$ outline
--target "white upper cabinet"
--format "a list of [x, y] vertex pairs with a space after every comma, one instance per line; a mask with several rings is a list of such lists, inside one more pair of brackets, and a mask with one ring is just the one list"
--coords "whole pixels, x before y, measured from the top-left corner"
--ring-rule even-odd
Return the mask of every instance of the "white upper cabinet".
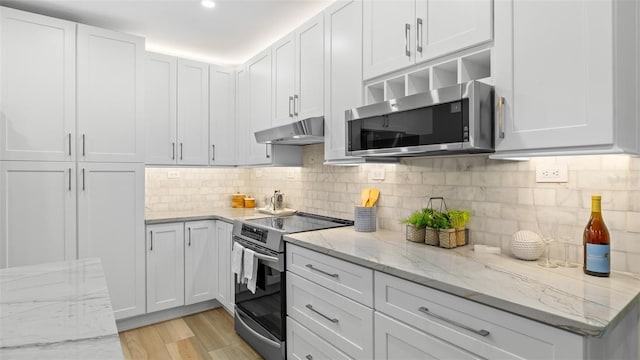
[[323, 90], [324, 56], [324, 37], [323, 14], [321, 13], [308, 21], [296, 30], [279, 41], [272, 45], [273, 63], [273, 107], [272, 126], [284, 125], [298, 119], [302, 119], [322, 115], [324, 98]]
[[76, 167], [74, 162], [1, 161], [0, 166], [0, 249], [0, 268], [31, 265], [76, 259]]
[[278, 126], [290, 123], [294, 120], [293, 105], [294, 105], [295, 81], [296, 39], [295, 33], [291, 33], [271, 46], [273, 57], [273, 107], [272, 126]]
[[209, 83], [208, 64], [178, 58], [177, 122], [178, 126], [177, 135], [177, 159], [179, 164], [190, 165], [208, 165], [209, 147]]
[[209, 72], [209, 124], [210, 154], [209, 161], [210, 165], [224, 165], [228, 166], [236, 164], [236, 156], [237, 152], [236, 139], [236, 125], [235, 108], [236, 104], [235, 97], [235, 70], [231, 68], [221, 67], [211, 65]]
[[263, 130], [271, 127], [272, 81], [272, 63], [271, 48], [263, 51], [248, 61], [246, 65], [247, 89], [247, 99], [248, 112], [246, 120], [248, 126], [245, 127], [248, 131], [243, 134], [247, 138], [239, 141], [244, 143], [248, 150], [247, 157], [247, 163], [252, 165], [265, 164], [271, 163], [271, 145], [267, 144], [257, 144], [254, 134], [256, 131]]
[[117, 319], [143, 314], [145, 310], [145, 247], [144, 212], [144, 164], [110, 163], [78, 163], [78, 212], [77, 217], [78, 225], [78, 258], [93, 257], [101, 258], [115, 317]]
[[172, 223], [168, 224], [156, 224], [147, 226], [146, 233], [146, 293], [147, 313], [184, 305], [185, 299], [184, 283], [185, 278], [184, 227], [184, 223]]
[[216, 222], [211, 220], [197, 221], [187, 222], [183, 225], [185, 229], [184, 250], [184, 283], [185, 305], [188, 305], [216, 298], [218, 290], [218, 282], [217, 273], [218, 269], [217, 258], [216, 229]]
[[[634, 14], [638, 2], [598, 1], [556, 1], [550, 2], [500, 1], [495, 3], [496, 20], [494, 57], [496, 106], [496, 156], [552, 154], [567, 154], [621, 152], [637, 153], [639, 149], [640, 130], [637, 110], [638, 96], [638, 35], [627, 30], [636, 28], [638, 22]], [[530, 26], [543, 23], [542, 27]]]
[[69, 161], [75, 158], [75, 63], [75, 46], [76, 24], [71, 22], [6, 8], [0, 6], [0, 82], [0, 160], [11, 160]]
[[152, 53], [147, 53], [145, 75], [145, 129], [146, 157], [145, 164], [176, 164], [176, 137], [177, 121], [176, 117], [177, 79], [177, 58], [165, 55]]
[[465, 0], [455, 1], [433, 0], [397, 1], [379, 0], [364, 0], [363, 23], [364, 35], [363, 45], [364, 53], [363, 64], [364, 80], [391, 72], [414, 64], [432, 59], [492, 40], [493, 0]]
[[325, 112], [325, 130], [325, 160], [329, 161], [354, 159], [345, 155], [346, 130], [345, 115], [345, 110], [357, 107], [362, 105], [362, 0], [352, 0], [350, 1], [339, 1], [328, 7], [325, 11]]
[[79, 24], [77, 28], [77, 82], [78, 86], [77, 121], [77, 141], [78, 151], [77, 160], [111, 162], [144, 162], [144, 38]]

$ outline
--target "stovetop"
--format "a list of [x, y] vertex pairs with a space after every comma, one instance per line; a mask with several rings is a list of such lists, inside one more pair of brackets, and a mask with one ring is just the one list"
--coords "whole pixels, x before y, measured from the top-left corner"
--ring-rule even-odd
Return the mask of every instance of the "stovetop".
[[336, 227], [349, 226], [353, 225], [353, 221], [328, 217], [301, 212], [294, 215], [282, 217], [275, 217], [259, 218], [246, 220], [246, 222], [270, 228], [287, 234], [308, 231], [332, 228]]

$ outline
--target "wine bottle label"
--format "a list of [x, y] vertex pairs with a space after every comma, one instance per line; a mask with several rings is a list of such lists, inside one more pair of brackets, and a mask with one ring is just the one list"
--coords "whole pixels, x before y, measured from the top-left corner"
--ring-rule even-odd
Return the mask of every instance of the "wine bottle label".
[[592, 244], [586, 244], [586, 250], [587, 254], [586, 259], [586, 269], [589, 271], [601, 273], [610, 273], [610, 245]]

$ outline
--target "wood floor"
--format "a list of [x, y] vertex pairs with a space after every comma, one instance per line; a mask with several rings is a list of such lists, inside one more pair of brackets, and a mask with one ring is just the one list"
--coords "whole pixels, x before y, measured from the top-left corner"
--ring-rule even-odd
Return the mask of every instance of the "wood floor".
[[188, 359], [241, 360], [263, 359], [246, 342], [235, 333], [233, 326], [233, 318], [222, 308], [221, 308], [148, 326], [119, 333], [125, 359], [173, 360]]

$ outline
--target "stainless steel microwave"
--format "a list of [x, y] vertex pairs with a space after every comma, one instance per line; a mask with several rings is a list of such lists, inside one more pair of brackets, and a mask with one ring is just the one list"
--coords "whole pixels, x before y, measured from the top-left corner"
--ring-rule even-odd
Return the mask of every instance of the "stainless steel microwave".
[[347, 155], [356, 156], [413, 156], [438, 155], [446, 153], [477, 153], [494, 151], [493, 120], [493, 87], [482, 82], [472, 81], [470, 82], [373, 104], [346, 111], [346, 131]]

